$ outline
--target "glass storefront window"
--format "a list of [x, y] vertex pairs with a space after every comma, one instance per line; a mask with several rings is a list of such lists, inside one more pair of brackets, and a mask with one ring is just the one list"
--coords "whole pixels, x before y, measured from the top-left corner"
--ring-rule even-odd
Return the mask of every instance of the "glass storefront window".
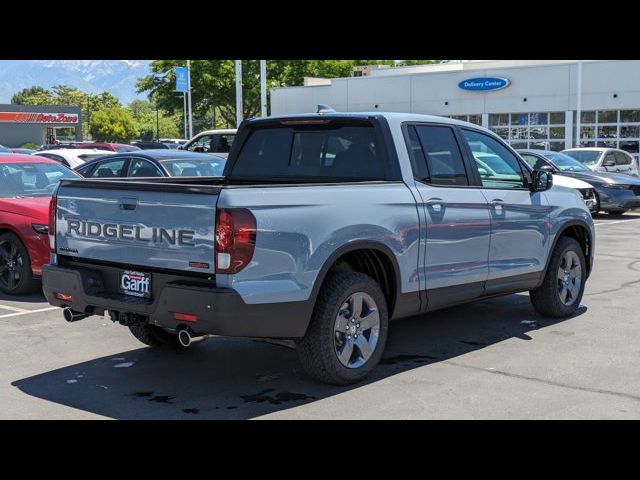
[[489, 124], [491, 127], [496, 126], [508, 126], [509, 124], [509, 115], [507, 114], [490, 114], [489, 117]]
[[621, 110], [620, 113], [620, 122], [640, 122], [640, 110]]
[[565, 145], [564, 141], [560, 142], [556, 141], [553, 141], [549, 142], [549, 149], [553, 151], [561, 151], [565, 149]]
[[611, 148], [617, 148], [617, 143], [618, 142], [609, 140], [605, 141], [600, 140], [596, 142], [596, 146], [598, 147]]
[[636, 154], [640, 152], [640, 141], [636, 140], [634, 141], [620, 141], [620, 143], [619, 148], [628, 152], [632, 154]]
[[468, 121], [471, 123], [478, 125], [481, 125], [482, 123], [482, 116], [480, 115], [469, 115], [468, 117]]
[[549, 135], [549, 132], [547, 127], [531, 127], [529, 133], [529, 138], [532, 139], [547, 139]]
[[551, 112], [550, 115], [550, 124], [555, 125], [564, 125], [565, 123], [565, 112]]
[[546, 113], [530, 113], [529, 115], [529, 119], [528, 124], [531, 125], [545, 125], [549, 123], [548, 120], [548, 113], [544, 112]]
[[598, 137], [601, 138], [617, 138], [617, 126], [600, 126], [598, 129]]
[[527, 142], [512, 142], [510, 144], [513, 149], [524, 149], [528, 148], [527, 146]]
[[581, 141], [580, 143], [580, 147], [595, 147], [596, 145], [595, 141]]
[[581, 113], [581, 123], [585, 124], [594, 123], [595, 123], [595, 111], [584, 111], [582, 112]]
[[517, 113], [515, 114], [511, 114], [511, 125], [527, 125], [528, 123], [528, 114], [526, 113]]
[[598, 123], [617, 123], [617, 111], [613, 110], [611, 111], [598, 111]]
[[508, 128], [493, 128], [492, 130], [499, 136], [504, 139], [507, 140], [508, 140], [508, 136], [509, 132]]
[[551, 127], [550, 130], [550, 138], [555, 139], [564, 139], [565, 137], [565, 127]]
[[595, 138], [595, 127], [581, 127], [581, 133], [580, 137], [581, 139], [590, 138]]
[[518, 127], [516, 128], [512, 128], [510, 132], [510, 139], [513, 140], [524, 140], [528, 139], [527, 128]]
[[620, 138], [636, 138], [640, 137], [640, 126], [621, 126], [620, 129]]

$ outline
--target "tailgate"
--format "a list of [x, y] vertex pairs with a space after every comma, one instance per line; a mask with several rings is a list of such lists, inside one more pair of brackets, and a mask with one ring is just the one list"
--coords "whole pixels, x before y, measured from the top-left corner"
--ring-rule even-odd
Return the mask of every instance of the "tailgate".
[[162, 183], [101, 180], [66, 180], [61, 182], [57, 196], [56, 225], [56, 250], [58, 255], [137, 266], [206, 273], [214, 273], [215, 211], [220, 187]]

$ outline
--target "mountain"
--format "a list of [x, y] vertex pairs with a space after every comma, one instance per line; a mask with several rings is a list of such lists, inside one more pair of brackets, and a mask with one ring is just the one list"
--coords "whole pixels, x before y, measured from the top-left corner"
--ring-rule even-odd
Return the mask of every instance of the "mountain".
[[0, 103], [9, 103], [13, 94], [25, 88], [37, 85], [50, 89], [53, 85], [62, 84], [90, 93], [99, 93], [106, 90], [118, 98], [125, 105], [134, 99], [146, 99], [146, 94], [136, 94], [135, 86], [137, 79], [149, 73], [150, 60], [0, 60]]

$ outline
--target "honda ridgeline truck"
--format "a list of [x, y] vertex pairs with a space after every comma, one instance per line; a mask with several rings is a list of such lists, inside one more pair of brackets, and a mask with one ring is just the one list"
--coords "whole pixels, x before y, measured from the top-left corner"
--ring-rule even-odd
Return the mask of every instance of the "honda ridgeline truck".
[[[491, 296], [528, 291], [534, 308], [545, 317], [567, 317], [576, 311], [593, 263], [595, 229], [589, 211], [578, 191], [552, 185], [553, 177], [548, 171], [532, 171], [514, 150], [493, 133], [475, 125], [441, 117], [396, 113], [337, 113], [333, 112], [244, 120], [230, 152], [223, 177], [62, 180], [51, 204], [51, 264], [44, 267], [43, 288], [49, 303], [64, 308], [68, 322], [105, 313], [128, 328], [138, 340], [153, 347], [186, 345], [210, 335], [295, 339], [301, 363], [312, 377], [332, 384], [349, 384], [363, 379], [382, 358], [389, 321]], [[489, 169], [481, 159], [489, 154], [493, 162]]]

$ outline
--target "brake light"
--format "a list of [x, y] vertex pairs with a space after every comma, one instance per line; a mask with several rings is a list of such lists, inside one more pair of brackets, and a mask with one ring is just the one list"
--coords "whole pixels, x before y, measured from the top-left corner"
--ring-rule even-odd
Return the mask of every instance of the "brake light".
[[218, 209], [216, 216], [216, 273], [236, 273], [243, 269], [251, 260], [255, 249], [256, 233], [256, 219], [248, 209], [233, 208], [231, 209]]
[[57, 200], [57, 196], [54, 194], [51, 199], [49, 207], [49, 224], [48, 229], [50, 249], [51, 253], [56, 253], [56, 216]]

